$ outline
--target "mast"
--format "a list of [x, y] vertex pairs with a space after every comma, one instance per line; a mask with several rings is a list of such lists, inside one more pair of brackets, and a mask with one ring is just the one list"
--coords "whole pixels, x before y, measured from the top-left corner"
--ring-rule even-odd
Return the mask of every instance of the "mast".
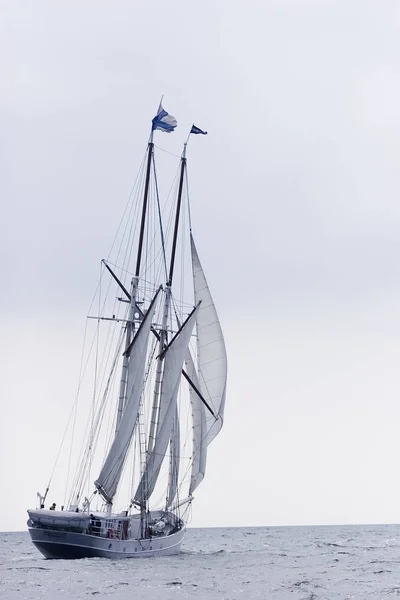
[[159, 357], [157, 362], [155, 383], [148, 445], [148, 455], [153, 451], [158, 423], [159, 400], [162, 377], [162, 368], [163, 362], [161, 356], [165, 345], [167, 334], [167, 328], [169, 311], [171, 296], [171, 289], [174, 270], [175, 258], [180, 216], [184, 177], [186, 166], [186, 142], [185, 144], [181, 159], [181, 166], [175, 219], [173, 239], [169, 270], [168, 280], [166, 286], [163, 316], [159, 342]]
[[148, 155], [145, 184], [143, 204], [142, 207], [142, 212], [140, 232], [139, 239], [135, 275], [138, 279], [139, 276], [142, 254], [142, 250], [144, 235], [145, 224], [147, 208], [150, 177], [151, 164], [153, 156], [154, 145], [153, 140], [153, 130], [152, 130], [149, 141], [148, 146]]
[[186, 166], [186, 142], [184, 148], [182, 155], [181, 162], [181, 168], [179, 186], [174, 229], [174, 233], [170, 264], [169, 276], [167, 285], [171, 288], [175, 261], [176, 249], [180, 215], [183, 185], [184, 177]]
[[[156, 434], [159, 428], [158, 415], [159, 417], [161, 384], [163, 375], [163, 353], [167, 339], [167, 330], [168, 320], [171, 298], [171, 291], [174, 269], [181, 208], [184, 177], [186, 166], [186, 145], [185, 143], [181, 161], [181, 166], [175, 219], [173, 239], [170, 261], [168, 279], [166, 286], [162, 325], [159, 342], [159, 356], [157, 361], [153, 400], [147, 451], [149, 457], [154, 449]], [[145, 524], [145, 503], [143, 498], [141, 505], [141, 528], [143, 532]], [[143, 492], [145, 495], [148, 491], [143, 488]]]
[[144, 193], [142, 208], [141, 222], [136, 263], [135, 273], [131, 283], [130, 305], [128, 322], [126, 326], [125, 348], [124, 353], [120, 386], [115, 435], [119, 428], [124, 409], [126, 399], [127, 377], [129, 358], [127, 351], [131, 343], [134, 332], [134, 316], [136, 309], [136, 301], [142, 255], [148, 199], [151, 168], [154, 147], [153, 138], [153, 132], [152, 130], [147, 150], [147, 160], [146, 175]]

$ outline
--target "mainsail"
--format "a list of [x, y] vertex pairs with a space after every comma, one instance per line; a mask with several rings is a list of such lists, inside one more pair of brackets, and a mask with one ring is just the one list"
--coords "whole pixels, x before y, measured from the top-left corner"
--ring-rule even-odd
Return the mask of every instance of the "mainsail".
[[154, 314], [156, 301], [160, 290], [158, 290], [137, 332], [129, 349], [129, 358], [127, 382], [127, 396], [124, 411], [115, 437], [95, 485], [107, 502], [111, 503], [115, 495], [136, 424], [143, 385], [149, 335]]
[[[190, 495], [203, 479], [206, 465], [206, 455], [207, 447], [220, 431], [223, 423], [226, 390], [227, 372], [227, 361], [226, 350], [222, 330], [210, 291], [199, 259], [194, 240], [192, 234], [190, 238], [191, 244], [192, 262], [195, 302], [201, 304], [196, 320], [197, 340], [198, 386], [204, 397], [211, 406], [217, 419], [207, 411], [195, 392], [191, 387], [190, 392], [193, 420], [193, 458], [191, 482], [189, 491]], [[195, 371], [192, 359], [188, 357], [186, 363], [189, 375], [196, 386]]]
[[176, 412], [176, 405], [182, 368], [195, 322], [200, 306], [198, 304], [169, 345], [165, 351], [164, 367], [161, 388], [157, 433], [153, 449], [147, 460], [144, 472], [134, 498], [135, 502], [143, 506], [147, 502], [154, 490], [158, 477], [169, 443], [173, 426], [173, 422]]

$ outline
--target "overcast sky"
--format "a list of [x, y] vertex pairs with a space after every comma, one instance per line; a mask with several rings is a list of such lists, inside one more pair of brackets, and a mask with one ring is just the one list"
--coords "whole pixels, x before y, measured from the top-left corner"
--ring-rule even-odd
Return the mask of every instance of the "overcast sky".
[[36, 492], [45, 488], [75, 393], [85, 316], [98, 276], [99, 260], [106, 256], [145, 150], [150, 124], [162, 93], [166, 108], [180, 123], [173, 136], [158, 134], [156, 144], [178, 155], [193, 121], [210, 135], [193, 141], [189, 150], [189, 172], [196, 240], [225, 331], [229, 362], [228, 390], [224, 430], [210, 448], [207, 476], [195, 495], [193, 526], [318, 524], [398, 522], [400, 517], [400, 435], [399, 368], [400, 346], [400, 7], [396, 0], [219, 0], [152, 2], [90, 0], [48, 1], [1, 0], [0, 159], [2, 290], [0, 297], [1, 349], [0, 530], [25, 529], [26, 509], [36, 505]]

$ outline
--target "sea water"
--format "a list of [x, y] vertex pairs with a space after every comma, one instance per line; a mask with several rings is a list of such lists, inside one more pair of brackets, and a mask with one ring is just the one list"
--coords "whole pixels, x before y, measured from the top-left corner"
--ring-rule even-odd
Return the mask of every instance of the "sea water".
[[374, 599], [400, 597], [400, 525], [359, 526], [189, 529], [186, 534], [182, 554], [175, 556], [145, 559], [112, 560], [108, 559], [45, 560], [31, 543], [28, 533], [0, 533], [0, 600], [77, 600], [89, 598], [117, 600], [153, 600], [188, 599], [197, 600], [291, 599]]

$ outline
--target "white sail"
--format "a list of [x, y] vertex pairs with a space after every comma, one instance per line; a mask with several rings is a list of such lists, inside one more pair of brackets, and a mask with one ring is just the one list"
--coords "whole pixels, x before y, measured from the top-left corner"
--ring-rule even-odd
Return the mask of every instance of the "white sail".
[[214, 439], [222, 427], [225, 403], [227, 372], [227, 355], [222, 330], [204, 273], [198, 256], [193, 237], [191, 234], [191, 247], [195, 302], [201, 302], [196, 322], [197, 330], [197, 351], [199, 375], [199, 388], [204, 397], [210, 405], [218, 419], [214, 418], [210, 412], [206, 411], [207, 446]]
[[155, 308], [156, 300], [159, 290], [153, 300], [140, 326], [131, 346], [129, 359], [127, 379], [127, 395], [124, 410], [119, 427], [98, 478], [95, 482], [96, 487], [107, 501], [111, 503], [117, 489], [127, 454], [133, 435], [137, 419], [143, 385], [149, 335]]
[[190, 338], [199, 309], [199, 304], [183, 325], [180, 331], [172, 341], [166, 350], [160, 398], [160, 405], [157, 432], [153, 450], [148, 457], [143, 475], [135, 495], [135, 502], [143, 505], [150, 497], [154, 490], [161, 467], [167, 450], [171, 435], [174, 417], [176, 413], [176, 404], [183, 364], [188, 347]]
[[[204, 478], [206, 466], [207, 452], [207, 442], [206, 438], [207, 428], [205, 410], [205, 406], [194, 389], [190, 385], [189, 390], [192, 413], [193, 443], [192, 456], [192, 461], [191, 478], [189, 490], [189, 495], [192, 495], [195, 490]], [[194, 363], [189, 351], [185, 361], [186, 371], [188, 376], [198, 390], [200, 388], [199, 383]]]

